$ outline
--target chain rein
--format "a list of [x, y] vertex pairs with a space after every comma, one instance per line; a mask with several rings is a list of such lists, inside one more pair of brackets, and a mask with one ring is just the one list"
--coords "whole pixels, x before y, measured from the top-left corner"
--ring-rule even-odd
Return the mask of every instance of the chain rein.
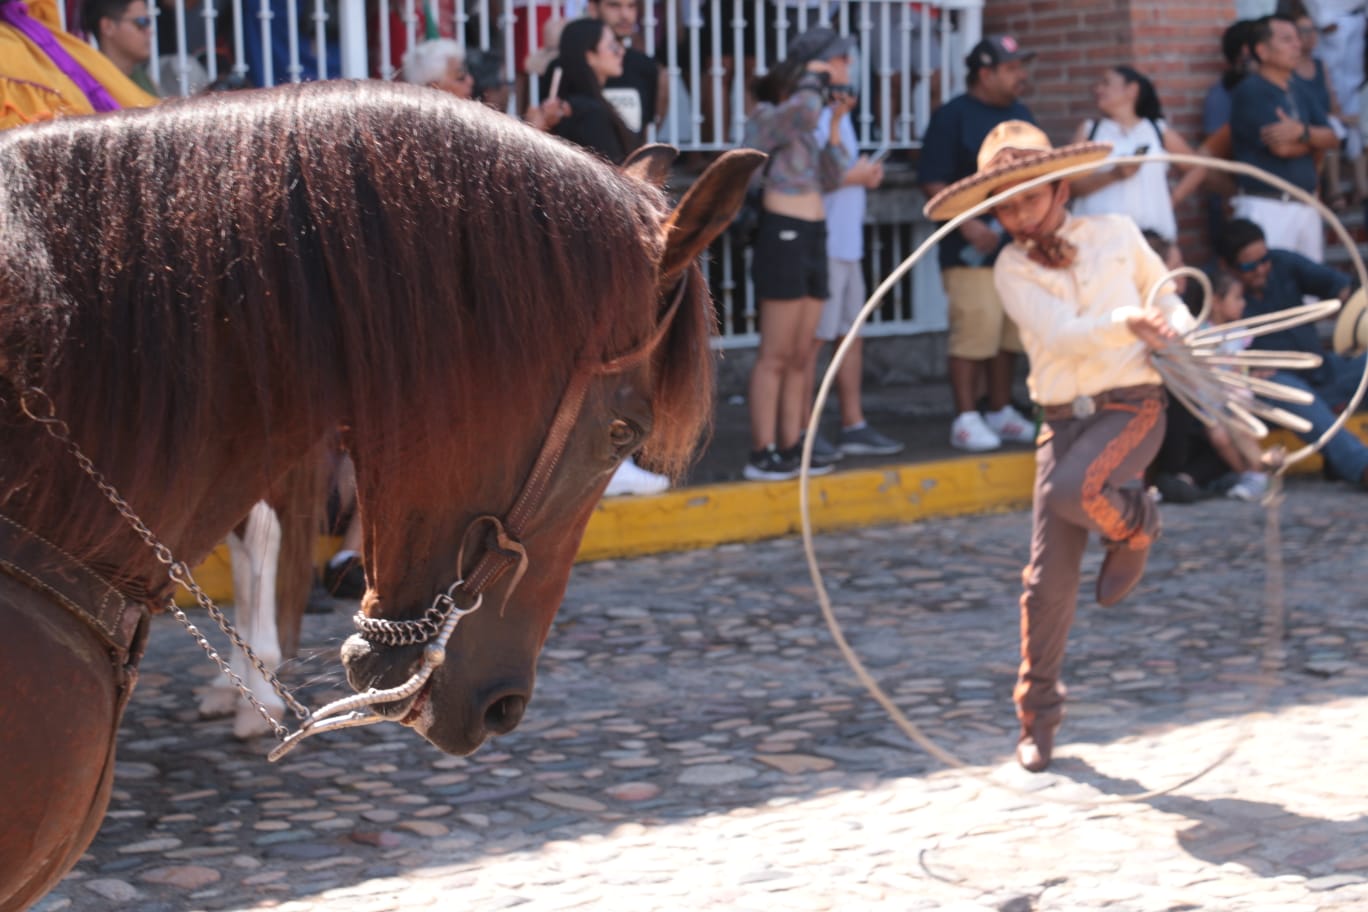
[[[253, 667], [300, 720], [309, 717], [309, 710], [299, 702], [242, 638], [222, 611], [195, 581], [189, 566], [175, 558], [169, 547], [162, 542], [96, 467], [70, 436], [70, 427], [55, 415], [55, 406], [44, 391], [29, 387], [20, 392], [19, 405], [25, 414], [43, 427], [48, 434], [68, 450], [82, 470], [152, 551], [157, 561], [166, 566], [169, 578], [192, 595], [199, 606], [204, 609], [236, 648], [241, 650]], [[283, 741], [290, 731], [277, 720], [212, 644], [173, 600], [168, 600], [168, 609], [245, 699], [270, 727], [277, 738]], [[46, 414], [39, 414], [34, 407], [40, 402]]]

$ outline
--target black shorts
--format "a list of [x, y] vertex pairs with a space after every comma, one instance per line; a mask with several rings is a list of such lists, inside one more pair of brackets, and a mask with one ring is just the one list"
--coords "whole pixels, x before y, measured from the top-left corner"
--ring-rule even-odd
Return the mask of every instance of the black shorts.
[[762, 299], [783, 300], [811, 297], [825, 301], [829, 296], [825, 221], [808, 221], [762, 211], [755, 242], [752, 264], [752, 277], [757, 297]]

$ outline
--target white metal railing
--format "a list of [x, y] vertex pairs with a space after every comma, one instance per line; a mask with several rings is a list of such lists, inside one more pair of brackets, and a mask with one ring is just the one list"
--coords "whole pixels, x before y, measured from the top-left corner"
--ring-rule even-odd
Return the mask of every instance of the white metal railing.
[[[916, 149], [934, 105], [965, 90], [964, 57], [982, 35], [982, 0], [643, 0], [635, 46], [659, 62], [670, 87], [666, 108], [646, 129], [648, 140], [667, 142], [685, 151], [718, 151], [738, 145], [745, 123], [748, 81], [785, 56], [789, 43], [805, 29], [821, 23], [857, 39], [860, 50], [852, 80], [865, 103], [857, 109], [855, 125], [861, 148]], [[537, 79], [519, 79], [514, 27], [525, 27], [528, 49], [540, 47], [539, 12], [568, 19], [583, 12], [583, 0], [474, 0], [148, 0], [154, 21], [151, 77], [165, 95], [194, 93], [209, 85], [263, 85], [322, 78], [396, 78], [400, 61], [392, 58], [392, 28], [402, 30], [402, 46], [411, 47], [432, 29], [469, 47], [501, 53], [505, 80], [516, 88], [509, 101], [510, 114], [540, 102]], [[749, 279], [748, 256], [724, 239], [714, 248], [711, 278], [724, 318], [723, 346], [754, 344], [756, 303]], [[933, 263], [913, 274], [870, 326], [870, 333], [910, 333], [944, 328], [944, 304]], [[870, 266], [869, 287], [898, 261], [880, 259], [889, 250], [903, 257], [927, 227], [912, 211], [899, 219], [866, 226], [866, 249]], [[723, 28], [705, 29], [706, 22], [722, 22], [728, 6], [733, 14]], [[527, 1], [520, 24], [514, 8]]]
[[[862, 147], [915, 148], [933, 106], [933, 86], [942, 100], [964, 91], [964, 56], [981, 35], [983, 0], [778, 0], [733, 0], [734, 17], [723, 28], [707, 30], [704, 23], [724, 18], [724, 0], [654, 0], [643, 4], [637, 47], [660, 63], [672, 89], [667, 110], [648, 129], [649, 137], [688, 150], [720, 150], [736, 145], [742, 133], [747, 103], [746, 83], [785, 55], [790, 40], [819, 22], [856, 37], [861, 50], [855, 85], [868, 104], [859, 111], [857, 129]], [[212, 83], [220, 80], [219, 56], [201, 49], [223, 48], [230, 58], [229, 71], [236, 83], [265, 86], [305, 79], [378, 76], [393, 79], [401, 62], [391, 58], [391, 22], [398, 19], [406, 48], [422, 38], [420, 10], [438, 18], [440, 30], [468, 47], [500, 51], [507, 81], [519, 84], [514, 32], [516, 0], [509, 0], [499, 12], [497, 0], [226, 0], [148, 0], [154, 20], [153, 54], [166, 59], [172, 83], [160, 87], [163, 94], [191, 94], [199, 67]], [[539, 48], [538, 11], [563, 17], [581, 14], [585, 0], [529, 0], [523, 22], [529, 49]], [[535, 79], [509, 102], [513, 113], [539, 101]], [[152, 67], [150, 75], [160, 85], [163, 67]], [[171, 35], [173, 47], [163, 47], [157, 38]], [[226, 16], [228, 36], [219, 34]], [[172, 29], [160, 20], [173, 17]]]

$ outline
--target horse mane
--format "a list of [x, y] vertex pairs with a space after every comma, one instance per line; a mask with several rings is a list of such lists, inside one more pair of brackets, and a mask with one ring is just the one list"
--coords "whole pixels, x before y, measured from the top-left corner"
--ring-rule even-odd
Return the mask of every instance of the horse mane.
[[[266, 433], [280, 459], [234, 469], [262, 489], [339, 422], [372, 473], [399, 473], [433, 428], [470, 427], [449, 458], [465, 466], [501, 462], [520, 481], [537, 450], [510, 430], [544, 425], [576, 364], [603, 361], [651, 338], [660, 314], [658, 279], [665, 201], [660, 191], [501, 114], [429, 89], [384, 83], [336, 81], [204, 97], [137, 111], [61, 120], [0, 135], [0, 371], [13, 389], [33, 384], [47, 391], [83, 449], [150, 523], [168, 523], [207, 496], [208, 486], [242, 478], [204, 479], [194, 466], [214, 464], [215, 450], [235, 445], [223, 432]], [[686, 302], [652, 360], [656, 429], [648, 444], [652, 463], [675, 472], [686, 463], [712, 406], [707, 290], [695, 265]], [[23, 498], [25, 513], [57, 515], [81, 551], [102, 547], [93, 529], [110, 529], [108, 504], [28, 484], [47, 460], [66, 460], [50, 442], [23, 462], [0, 463], [0, 505]], [[39, 439], [0, 385], [0, 430]]]

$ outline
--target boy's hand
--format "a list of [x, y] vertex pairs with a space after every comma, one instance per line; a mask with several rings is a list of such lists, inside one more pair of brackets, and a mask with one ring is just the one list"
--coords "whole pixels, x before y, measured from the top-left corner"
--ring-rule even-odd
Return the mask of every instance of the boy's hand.
[[1167, 322], [1162, 313], [1155, 311], [1149, 311], [1142, 315], [1127, 319], [1127, 325], [1131, 332], [1151, 349], [1155, 350], [1165, 347], [1169, 342], [1178, 337], [1177, 331]]

